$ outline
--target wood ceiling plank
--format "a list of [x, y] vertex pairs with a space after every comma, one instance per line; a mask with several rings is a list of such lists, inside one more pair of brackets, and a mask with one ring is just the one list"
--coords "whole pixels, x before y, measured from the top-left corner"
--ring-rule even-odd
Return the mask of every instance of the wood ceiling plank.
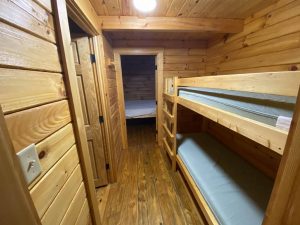
[[101, 27], [104, 31], [127, 30], [162, 31], [171, 31], [194, 32], [207, 31], [211, 32], [228, 33], [237, 33], [243, 31], [243, 20], [235, 19], [222, 19], [210, 18], [212, 19], [204, 18], [188, 18], [166, 17], [149, 17], [143, 18], [123, 16], [119, 17], [115, 16], [108, 17], [98, 17], [101, 22]]
[[167, 12], [171, 5], [174, 0], [161, 0], [157, 2], [157, 6], [153, 13], [154, 16], [164, 16], [168, 13]]
[[173, 1], [170, 6], [166, 14], [166, 16], [170, 17], [175, 16], [177, 16], [179, 13], [181, 9], [187, 0], [173, 0]]
[[198, 4], [202, 1], [199, 0], [187, 0], [181, 9], [178, 14], [178, 16], [183, 17], [188, 17], [190, 13], [196, 6]]
[[108, 13], [106, 9], [105, 4], [103, 4], [103, 0], [90, 0], [90, 1], [96, 12], [98, 16], [108, 15]]
[[120, 16], [122, 12], [121, 6], [119, 2], [119, 0], [103, 0], [103, 4], [104, 4], [108, 11], [108, 15], [113, 16]]
[[[201, 18], [205, 17], [216, 18], [239, 18], [244, 19], [250, 16], [254, 13], [267, 7], [276, 2], [276, 0], [254, 0], [250, 1], [246, 0], [226, 0], [228, 1], [220, 0], [161, 0], [157, 2], [157, 6], [155, 10], [151, 12], [147, 13], [142, 13], [135, 9], [133, 5], [132, 0], [91, 0], [92, 3], [97, 11], [98, 15], [115, 16], [129, 16], [148, 17], [152, 16], [163, 17], [172, 17], [176, 16], [181, 17]], [[285, 0], [290, 1], [292, 0]]]

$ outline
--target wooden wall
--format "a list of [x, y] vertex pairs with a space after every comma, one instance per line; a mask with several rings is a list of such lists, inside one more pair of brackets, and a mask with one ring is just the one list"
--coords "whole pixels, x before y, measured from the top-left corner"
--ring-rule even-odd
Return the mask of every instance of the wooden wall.
[[103, 73], [104, 79], [104, 85], [106, 89], [107, 99], [107, 110], [109, 118], [110, 130], [110, 135], [111, 147], [109, 159], [110, 159], [110, 164], [113, 165], [113, 171], [111, 171], [111, 181], [116, 181], [116, 176], [118, 165], [119, 159], [121, 155], [122, 147], [122, 139], [121, 124], [119, 103], [118, 90], [118, 83], [116, 75], [116, 71], [114, 67], [110, 66], [111, 62], [114, 62], [114, 53], [110, 43], [103, 35], [102, 40], [103, 50], [102, 55], [104, 62], [104, 69]]
[[155, 56], [122, 56], [122, 70], [123, 80], [124, 92], [124, 96], [126, 100], [148, 100], [146, 99], [155, 100]]
[[[66, 91], [65, 90], [64, 77], [56, 40], [56, 30], [54, 24], [54, 18], [50, 0], [37, 0], [38, 4], [31, 0], [17, 1], [0, 1], [0, 34], [0, 103], [5, 114], [5, 119], [16, 152], [35, 142], [43, 172], [29, 187], [33, 201], [43, 225], [70, 224], [86, 224], [90, 223], [89, 208], [87, 203], [85, 187], [83, 181], [77, 150]], [[82, 215], [86, 215], [82, 221]]]
[[164, 51], [164, 76], [179, 76], [183, 77], [196, 76], [200, 76], [200, 75], [205, 73], [206, 50], [205, 48], [178, 48], [180, 49], [172, 48], [165, 48]]
[[233, 35], [225, 37], [221, 40], [214, 41], [208, 49], [207, 55], [206, 74], [219, 74], [242, 73], [253, 72], [276, 71], [298, 70], [300, 65], [300, 4], [300, 0], [279, 0], [278, 2], [255, 14], [245, 20], [245, 26], [243, 32]]

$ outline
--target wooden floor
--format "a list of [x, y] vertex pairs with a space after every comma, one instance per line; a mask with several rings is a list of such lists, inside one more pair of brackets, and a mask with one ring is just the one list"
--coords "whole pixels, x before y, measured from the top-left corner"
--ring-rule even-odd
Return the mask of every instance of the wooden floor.
[[161, 153], [155, 142], [155, 125], [132, 125], [128, 126], [128, 132], [129, 150], [125, 151], [120, 162], [118, 183], [113, 184], [97, 190], [100, 214], [104, 225], [184, 225], [194, 224], [200, 225], [204, 224], [195, 205], [190, 196], [178, 172], [175, 173], [170, 170], [170, 166], [164, 153]]

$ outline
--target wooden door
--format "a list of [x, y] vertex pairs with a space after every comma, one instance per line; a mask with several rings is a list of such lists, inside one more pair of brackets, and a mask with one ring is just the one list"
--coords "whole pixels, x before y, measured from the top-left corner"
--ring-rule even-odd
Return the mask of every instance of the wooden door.
[[85, 37], [80, 38], [72, 39], [72, 45], [76, 70], [77, 78], [77, 82], [80, 94], [82, 104], [82, 108], [84, 117], [84, 122], [86, 130], [90, 154], [94, 177], [95, 186], [97, 187], [105, 185], [108, 183], [107, 178], [106, 163], [104, 149], [104, 143], [101, 128], [101, 123], [103, 123], [103, 118], [100, 101], [96, 91], [96, 80], [94, 72], [92, 63], [95, 63], [95, 59], [93, 54], [91, 52], [89, 38]]

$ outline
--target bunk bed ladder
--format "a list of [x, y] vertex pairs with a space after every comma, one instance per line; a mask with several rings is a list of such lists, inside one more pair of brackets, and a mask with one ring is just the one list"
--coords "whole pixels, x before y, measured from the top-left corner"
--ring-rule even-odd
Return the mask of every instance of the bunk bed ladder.
[[177, 104], [176, 100], [177, 88], [177, 77], [168, 77], [164, 79], [163, 107], [163, 116], [164, 114], [163, 125], [164, 134], [163, 139], [163, 149], [166, 151], [172, 162], [172, 170], [176, 171], [176, 141], [177, 119]]

